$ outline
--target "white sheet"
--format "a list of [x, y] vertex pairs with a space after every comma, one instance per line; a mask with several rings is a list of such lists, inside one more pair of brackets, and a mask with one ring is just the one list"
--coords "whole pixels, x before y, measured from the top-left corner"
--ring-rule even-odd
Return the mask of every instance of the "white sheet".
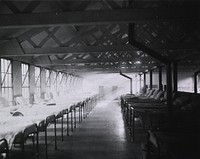
[[[60, 97], [55, 100], [57, 101], [56, 105], [50, 106], [46, 106], [46, 104], [41, 103], [30, 105], [24, 104], [26, 105], [19, 105], [1, 108], [0, 111], [0, 138], [5, 138], [7, 141], [10, 148], [11, 148], [15, 135], [22, 131], [28, 126], [34, 123], [38, 124], [43, 120], [45, 120], [47, 116], [52, 115], [56, 115], [61, 111], [65, 109], [70, 108], [70, 106], [82, 101], [83, 101], [88, 97], [86, 94], [83, 96], [78, 96], [74, 95], [64, 99]], [[12, 116], [12, 113], [16, 112], [17, 111], [21, 112], [24, 116], [15, 116], [17, 117]]]

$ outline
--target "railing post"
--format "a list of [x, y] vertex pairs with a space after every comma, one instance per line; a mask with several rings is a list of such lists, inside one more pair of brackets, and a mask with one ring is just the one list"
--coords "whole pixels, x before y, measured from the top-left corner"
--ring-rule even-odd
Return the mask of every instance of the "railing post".
[[67, 108], [67, 136], [69, 136], [69, 110]]

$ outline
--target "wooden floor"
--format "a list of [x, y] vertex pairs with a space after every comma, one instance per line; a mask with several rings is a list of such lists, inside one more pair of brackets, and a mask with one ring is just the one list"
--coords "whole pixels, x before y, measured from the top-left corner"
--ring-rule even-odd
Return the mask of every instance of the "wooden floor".
[[[65, 134], [64, 141], [61, 141], [60, 132], [58, 130], [58, 149], [56, 152], [54, 149], [54, 144], [53, 131], [47, 133], [53, 135], [48, 137], [49, 144], [48, 151], [49, 155], [49, 159], [81, 159], [79, 158], [86, 159], [142, 159], [142, 153], [141, 142], [132, 143], [126, 128], [125, 127], [119, 103], [119, 101], [111, 97], [108, 99], [102, 100], [91, 112], [87, 118], [83, 120], [81, 124], [78, 124], [76, 129], [70, 133], [70, 137]], [[44, 151], [44, 147], [42, 143], [43, 138], [40, 134], [40, 158], [45, 158]], [[26, 158], [35, 158], [33, 154], [34, 153], [30, 153], [32, 145], [26, 147]], [[17, 155], [20, 155], [20, 151], [16, 154], [11, 154], [11, 158], [18, 158]]]

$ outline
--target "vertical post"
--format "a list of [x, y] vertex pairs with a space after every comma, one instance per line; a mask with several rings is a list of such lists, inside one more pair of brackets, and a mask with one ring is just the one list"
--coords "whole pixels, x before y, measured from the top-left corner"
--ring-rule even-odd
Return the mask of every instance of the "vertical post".
[[146, 86], [146, 73], [145, 71], [143, 75], [144, 77], [144, 86]]
[[48, 151], [47, 138], [47, 123], [45, 126], [45, 159], [48, 159]]
[[162, 67], [159, 67], [159, 90], [163, 90], [162, 79]]
[[64, 129], [63, 124], [64, 115], [62, 113], [61, 122], [61, 133], [62, 141], [64, 141], [63, 130]]
[[36, 140], [36, 158], [39, 159], [39, 127], [37, 125], [37, 129]]
[[76, 105], [74, 105], [74, 128], [76, 128]]
[[173, 121], [172, 117], [173, 117], [172, 98], [172, 72], [171, 63], [170, 63], [168, 64], [167, 65], [167, 77], [166, 75], [167, 81], [167, 100], [168, 112], [168, 116], [170, 124], [170, 129], [173, 129]]
[[57, 150], [57, 135], [56, 130], [57, 132], [56, 127], [56, 118], [54, 116], [54, 129], [55, 141], [55, 150]]
[[200, 70], [194, 73], [194, 93], [198, 93], [197, 90], [198, 92], [197, 87], [198, 87], [197, 80], [198, 78], [197, 77], [200, 72]]
[[140, 93], [141, 93], [142, 84], [141, 83], [141, 75], [143, 74], [139, 74], [139, 81]]
[[128, 35], [129, 33], [128, 39], [129, 37], [129, 42], [133, 42], [131, 41], [135, 40], [135, 24], [133, 23], [129, 23], [129, 24], [128, 28], [129, 26], [128, 30], [129, 28]]
[[132, 77], [130, 80], [130, 92], [132, 95]]
[[[127, 26], [129, 27], [128, 30], [129, 28], [128, 35], [129, 33], [128, 39], [129, 37], [129, 42], [133, 41], [135, 38], [135, 24], [133, 23], [131, 23]], [[132, 78], [128, 78], [130, 79], [130, 92], [132, 95]]]
[[46, 81], [46, 73], [44, 68], [42, 68], [41, 71], [41, 96], [43, 100], [45, 96], [45, 89], [46, 85], [45, 87]]
[[67, 136], [69, 136], [69, 110], [67, 108]]
[[30, 103], [33, 104], [34, 100], [35, 85], [35, 67], [31, 65], [30, 66]]
[[22, 149], [22, 158], [24, 159], [25, 157], [25, 145], [24, 132], [22, 134], [22, 143], [21, 141]]
[[172, 104], [172, 74], [171, 63], [167, 65], [167, 77], [166, 75], [167, 81], [167, 103], [170, 107]]
[[[2, 93], [2, 84], [0, 84], [0, 93]], [[1, 72], [1, 58], [0, 60], [0, 70]], [[1, 79], [3, 78], [1, 76], [2, 76], [0, 72], [0, 80]], [[2, 82], [3, 81], [1, 81], [1, 82]]]
[[71, 106], [70, 110], [71, 114], [71, 132], [73, 132], [73, 108]]
[[83, 119], [83, 101], [81, 104], [81, 122]]
[[150, 89], [152, 89], [153, 83], [153, 79], [152, 74], [153, 76], [153, 70], [150, 70]]
[[177, 90], [177, 82], [178, 84], [177, 75], [177, 62], [175, 62], [177, 61], [173, 62], [172, 66], [173, 64], [173, 88], [174, 92], [177, 92], [178, 88]]
[[22, 77], [21, 67], [21, 63], [17, 61], [13, 61], [12, 65], [13, 79], [13, 97], [20, 95], [22, 95], [22, 80], [21, 75]]
[[196, 95], [197, 91], [197, 73], [195, 71], [194, 76], [194, 92]]

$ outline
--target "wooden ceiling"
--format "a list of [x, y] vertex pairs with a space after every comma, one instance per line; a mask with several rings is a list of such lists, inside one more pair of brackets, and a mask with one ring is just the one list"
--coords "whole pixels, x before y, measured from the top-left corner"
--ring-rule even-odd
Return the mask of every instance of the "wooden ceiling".
[[80, 72], [90, 71], [99, 72], [119, 72], [120, 70], [124, 72], [143, 72], [148, 69], [154, 68], [154, 66], [162, 66], [173, 61], [179, 61], [179, 65], [185, 68], [190, 67], [199, 70], [200, 64], [199, 41], [200, 43], [199, 10], [200, 5], [199, 1], [183, 0], [160, 1], [140, 0], [76, 0], [72, 1], [68, 0], [52, 0], [48, 1], [44, 0], [30, 0], [26, 1], [14, 0], [0, 0], [0, 56], [30, 63], [35, 65], [53, 69], [77, 74]]

